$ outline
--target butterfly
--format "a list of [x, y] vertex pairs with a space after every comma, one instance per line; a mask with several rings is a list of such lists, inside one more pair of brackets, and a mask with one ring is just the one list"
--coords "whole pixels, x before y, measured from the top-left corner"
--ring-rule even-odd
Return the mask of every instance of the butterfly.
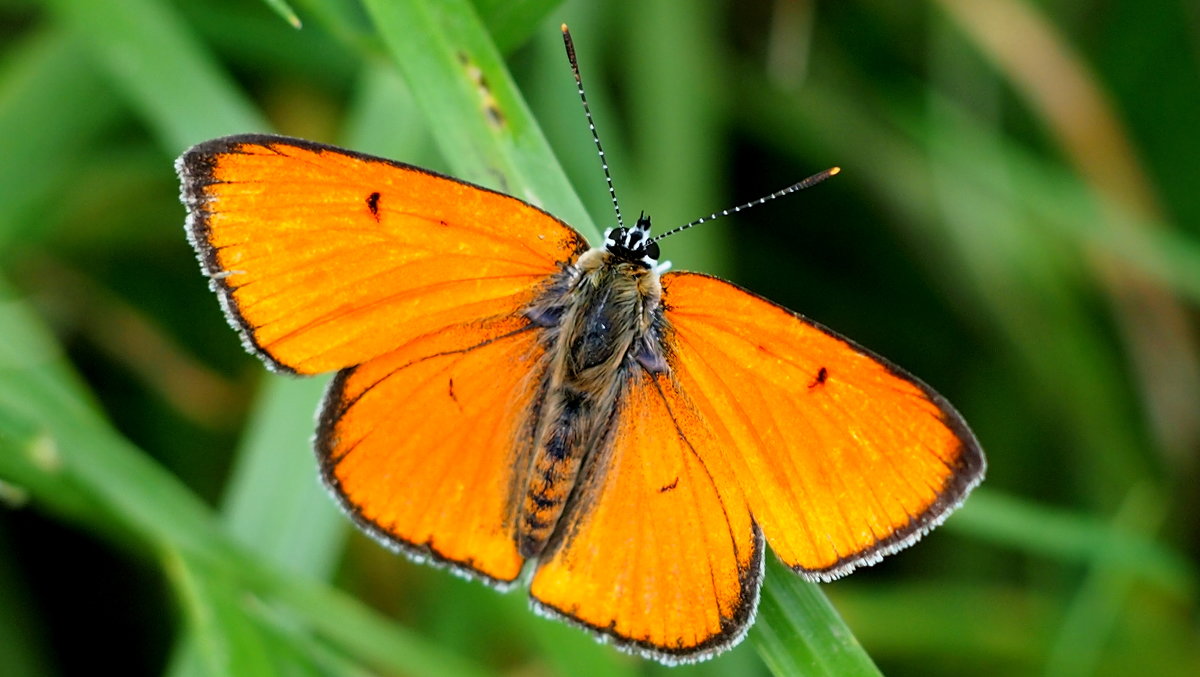
[[[200, 143], [177, 159], [189, 239], [227, 316], [248, 349], [275, 371], [304, 375], [336, 372], [320, 407], [315, 446], [323, 481], [357, 526], [392, 549], [507, 590], [527, 579], [535, 611], [576, 624], [619, 648], [667, 663], [703, 660], [742, 640], [756, 612], [767, 542], [778, 558], [808, 580], [831, 580], [909, 545], [944, 519], [983, 478], [985, 457], [965, 421], [944, 398], [905, 371], [829, 329], [724, 280], [700, 273], [664, 271], [649, 217], [612, 228], [598, 247], [549, 213], [516, 198], [417, 167], [305, 140], [265, 135], [236, 135]], [[834, 173], [832, 169], [771, 197], [810, 185]], [[563, 27], [577, 81], [573, 48]]]

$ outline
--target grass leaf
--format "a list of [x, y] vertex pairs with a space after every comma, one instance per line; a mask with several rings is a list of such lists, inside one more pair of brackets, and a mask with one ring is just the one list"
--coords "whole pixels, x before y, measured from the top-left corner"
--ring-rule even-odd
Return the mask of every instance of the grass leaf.
[[842, 676], [875, 675], [881, 674], [817, 585], [803, 580], [774, 557], [768, 556], [767, 583], [764, 587], [756, 624], [750, 637], [774, 675]]
[[294, 28], [299, 29], [302, 27], [301, 21], [295, 12], [285, 0], [263, 0], [267, 5]]

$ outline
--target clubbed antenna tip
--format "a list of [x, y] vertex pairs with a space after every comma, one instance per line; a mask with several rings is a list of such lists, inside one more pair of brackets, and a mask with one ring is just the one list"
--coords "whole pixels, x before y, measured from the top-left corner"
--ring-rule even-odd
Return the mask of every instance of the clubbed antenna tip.
[[571, 68], [577, 85], [578, 92], [594, 142], [602, 164], [603, 171], [615, 212], [618, 227], [623, 227], [623, 219], [608, 166], [606, 156], [600, 141], [587, 100], [582, 82], [572, 39], [566, 23], [561, 25], [564, 43]]

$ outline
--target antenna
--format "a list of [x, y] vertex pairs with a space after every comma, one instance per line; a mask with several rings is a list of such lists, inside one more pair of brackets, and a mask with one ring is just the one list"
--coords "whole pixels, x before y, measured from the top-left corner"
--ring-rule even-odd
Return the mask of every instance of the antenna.
[[600, 141], [586, 97], [577, 62], [573, 42], [566, 23], [561, 28], [569, 62], [577, 85], [578, 91], [589, 126], [592, 135], [601, 161], [604, 174], [616, 216], [618, 227], [623, 227], [623, 222], [621, 212], [609, 170], [605, 154]]
[[758, 199], [729, 209], [722, 210], [670, 230], [651, 238], [649, 242], [656, 242], [666, 237], [714, 219], [734, 213], [763, 204], [769, 201], [815, 185], [839, 173], [840, 167], [834, 167], [813, 175], [797, 183]]

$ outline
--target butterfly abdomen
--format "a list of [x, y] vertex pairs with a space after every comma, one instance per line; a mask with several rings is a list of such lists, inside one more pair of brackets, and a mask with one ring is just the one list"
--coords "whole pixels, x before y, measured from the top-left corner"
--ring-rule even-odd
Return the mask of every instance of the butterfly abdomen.
[[517, 515], [517, 538], [521, 554], [527, 558], [537, 557], [559, 527], [576, 487], [581, 469], [589, 457], [602, 453], [609, 440], [608, 429], [620, 397], [627, 384], [630, 369], [638, 369], [639, 352], [630, 348], [643, 345], [651, 314], [658, 302], [658, 287], [652, 269], [614, 264], [612, 257], [602, 250], [593, 250], [582, 257], [574, 269], [566, 273], [572, 284], [553, 284], [526, 315], [539, 323], [551, 317], [546, 334], [550, 359], [549, 378], [536, 427], [534, 452]]
[[595, 408], [603, 403], [570, 386], [561, 386], [548, 394], [550, 420], [543, 424], [522, 506], [519, 511], [518, 540], [520, 551], [524, 557], [537, 557], [557, 525], [576, 482], [587, 448], [586, 440], [594, 426]]

